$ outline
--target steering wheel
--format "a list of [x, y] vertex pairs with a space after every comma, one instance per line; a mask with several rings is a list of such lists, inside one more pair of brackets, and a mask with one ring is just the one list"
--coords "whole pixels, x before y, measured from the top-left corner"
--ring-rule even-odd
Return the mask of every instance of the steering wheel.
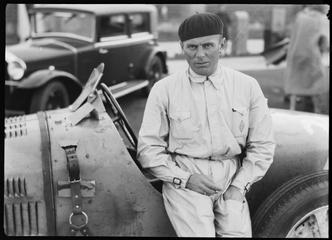
[[[137, 138], [125, 115], [117, 101], [114, 97], [109, 89], [106, 84], [102, 83], [101, 84], [102, 92], [106, 100], [106, 103], [110, 104], [112, 115], [108, 112], [107, 112], [110, 116], [114, 124], [118, 124], [121, 128], [125, 134], [130, 143], [134, 148], [136, 151], [137, 147]], [[113, 115], [114, 117], [111, 116]]]

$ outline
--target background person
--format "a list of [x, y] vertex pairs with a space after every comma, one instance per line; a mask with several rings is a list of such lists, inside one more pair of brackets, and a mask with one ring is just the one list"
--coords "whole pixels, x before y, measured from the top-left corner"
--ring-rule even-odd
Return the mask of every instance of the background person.
[[322, 53], [329, 51], [329, 22], [326, 15], [327, 9], [326, 5], [309, 5], [297, 14], [292, 30], [289, 47], [287, 53], [287, 66], [285, 74], [285, 83], [284, 87], [285, 93], [290, 95], [290, 110], [296, 110], [296, 100], [297, 96], [311, 96], [314, 108], [314, 112], [319, 113], [324, 113], [328, 112], [328, 108], [329, 100], [328, 96], [329, 92], [329, 75], [328, 68], [324, 67], [322, 60]]
[[183, 21], [178, 30], [181, 47], [188, 63], [188, 68], [171, 75], [157, 82], [152, 89], [147, 101], [138, 141], [138, 158], [143, 168], [147, 168], [152, 174], [163, 181], [163, 196], [165, 208], [172, 224], [178, 236], [201, 237], [251, 237], [251, 223], [248, 205], [244, 195], [249, 186], [263, 177], [272, 163], [275, 145], [273, 137], [272, 122], [266, 100], [256, 80], [242, 73], [219, 65], [219, 55], [225, 40], [221, 34], [222, 22], [216, 14], [206, 13], [192, 15]]

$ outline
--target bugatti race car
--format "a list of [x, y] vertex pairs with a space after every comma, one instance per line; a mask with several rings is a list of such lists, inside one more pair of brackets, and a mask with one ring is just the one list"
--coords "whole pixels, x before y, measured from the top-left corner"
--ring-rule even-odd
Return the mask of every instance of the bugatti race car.
[[[124, 113], [107, 85], [99, 82], [102, 76], [104, 65], [102, 64], [93, 70], [84, 88], [78, 98], [67, 108], [39, 112], [34, 114], [5, 118], [4, 201], [4, 233], [13, 236], [39, 235], [54, 236], [76, 235], [93, 236], [176, 236], [164, 208], [161, 192], [162, 182], [147, 173], [136, 159], [136, 151], [137, 139]], [[253, 237], [328, 237], [328, 116], [294, 111], [271, 109], [272, 113], [277, 144], [274, 162], [263, 179], [253, 185], [247, 194], [253, 225]]]

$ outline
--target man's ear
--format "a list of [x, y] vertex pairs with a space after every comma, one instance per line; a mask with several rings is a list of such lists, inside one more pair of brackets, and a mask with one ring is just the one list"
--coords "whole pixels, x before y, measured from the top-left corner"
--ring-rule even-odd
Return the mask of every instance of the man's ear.
[[226, 43], [226, 38], [224, 37], [223, 36], [220, 42], [221, 49], [222, 48], [224, 48]]
[[183, 42], [181, 41], [179, 41], [181, 49], [183, 50]]

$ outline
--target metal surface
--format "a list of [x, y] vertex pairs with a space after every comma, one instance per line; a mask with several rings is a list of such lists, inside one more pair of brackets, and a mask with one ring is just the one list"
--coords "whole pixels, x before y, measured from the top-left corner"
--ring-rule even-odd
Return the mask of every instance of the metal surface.
[[54, 79], [59, 78], [64, 78], [68, 81], [70, 81], [74, 85], [79, 88], [82, 88], [82, 84], [75, 76], [70, 73], [64, 71], [54, 70], [45, 69], [41, 69], [35, 71], [25, 78], [19, 82], [16, 86], [23, 89], [31, 89], [39, 87]]
[[4, 143], [4, 179], [3, 183], [4, 187], [4, 232], [10, 236], [22, 236], [48, 235], [47, 227], [46, 208], [44, 197], [42, 162], [42, 155], [40, 150], [41, 142], [41, 134], [38, 120], [36, 115], [25, 115], [27, 116], [8, 118], [5, 121], [5, 129], [8, 129], [11, 124], [23, 124], [27, 131], [22, 136], [10, 138], [5, 138]]
[[[81, 180], [81, 191], [82, 197], [95, 197], [96, 195], [96, 187], [95, 189], [96, 182], [93, 180], [85, 181], [87, 180]], [[60, 197], [71, 197], [70, 184], [68, 181], [60, 181], [60, 179], [57, 183], [57, 196]]]
[[51, 161], [50, 142], [50, 138], [49, 133], [46, 116], [45, 112], [38, 112], [37, 114], [41, 135], [41, 146], [40, 148], [41, 152], [41, 156], [43, 176], [43, 188], [45, 203], [47, 211], [46, 212], [47, 234], [50, 235], [55, 235], [56, 228], [55, 223], [55, 217], [54, 192], [54, 185], [52, 179], [52, 166]]
[[[145, 178], [131, 158], [110, 118], [104, 111], [101, 115], [102, 120], [91, 118], [84, 119], [76, 126], [70, 125], [67, 117], [71, 114], [68, 110], [64, 111], [56, 111], [48, 113], [48, 119], [50, 128], [51, 146], [53, 161], [53, 178], [55, 182], [58, 179], [66, 179], [68, 173], [66, 171], [66, 160], [64, 154], [60, 149], [59, 141], [69, 136], [78, 141], [77, 154], [80, 162], [81, 178], [85, 180], [95, 180], [95, 186], [96, 192], [95, 196], [82, 198], [84, 210], [89, 217], [89, 226], [92, 235], [109, 236], [170, 236], [174, 233], [164, 209], [161, 194], [155, 190]], [[68, 224], [67, 220], [71, 209], [70, 199], [61, 197], [56, 197], [57, 221], [57, 235], [66, 235], [66, 231]]]
[[27, 134], [27, 130], [25, 116], [17, 116], [19, 117], [14, 117], [6, 119], [5, 122], [5, 138], [13, 138], [17, 137], [26, 136]]

